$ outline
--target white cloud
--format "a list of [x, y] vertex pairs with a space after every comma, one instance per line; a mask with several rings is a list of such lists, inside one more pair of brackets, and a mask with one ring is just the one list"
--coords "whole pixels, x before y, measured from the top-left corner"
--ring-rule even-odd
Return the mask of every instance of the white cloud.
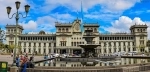
[[45, 0], [46, 5], [46, 9], [44, 10], [48, 10], [47, 7], [47, 5], [50, 10], [55, 8], [56, 7], [60, 5], [65, 6], [69, 8], [71, 10], [79, 11], [81, 6], [81, 1], [82, 1], [82, 6], [83, 4], [84, 11], [86, 11], [96, 5], [99, 4], [101, 5], [103, 9], [114, 11], [118, 11], [122, 10], [120, 11], [125, 10], [131, 8], [133, 6], [134, 6], [135, 3], [140, 2], [140, 0], [110, 0], [112, 1], [108, 0], [93, 0], [95, 1], [91, 0], [85, 1], [87, 0]]
[[[136, 18], [132, 19], [126, 16], [123, 16], [119, 17], [119, 19], [114, 21], [111, 23], [113, 25], [109, 27], [103, 27], [102, 25], [102, 28], [106, 31], [115, 33], [113, 32], [129, 32], [130, 25], [131, 26], [135, 24], [148, 24], [146, 25], [150, 26], [150, 21], [143, 21], [138, 17], [134, 17]], [[149, 33], [150, 29], [149, 27], [148, 30], [148, 34], [150, 37], [150, 31]]]
[[44, 17], [40, 17], [37, 19], [38, 29], [45, 30], [49, 30], [49, 31], [53, 29], [55, 29], [55, 23], [56, 19], [50, 16], [42, 16]]
[[[24, 29], [28, 31], [40, 31], [41, 30], [50, 31], [54, 29], [55, 29], [55, 22], [58, 21], [63, 23], [66, 22], [71, 21], [76, 18], [73, 17], [69, 14], [53, 14], [53, 15], [48, 16], [38, 17], [36, 21], [32, 21], [32, 20], [27, 23], [21, 23], [22, 26], [23, 24]], [[57, 15], [59, 16], [57, 19]]]
[[115, 18], [117, 18], [121, 15], [117, 14], [85, 14], [84, 17], [87, 18], [92, 19], [96, 19], [106, 21], [110, 21]]
[[75, 17], [68, 13], [62, 14], [61, 14], [56, 13], [51, 15], [54, 19], [55, 17], [55, 22], [56, 20], [59, 21], [64, 22], [68, 22], [75, 19]]
[[[81, 1], [82, 1], [82, 4], [84, 13], [84, 17], [91, 19], [99, 19], [97, 20], [102, 19], [107, 21], [111, 21], [114, 18], [118, 18], [123, 12], [124, 11], [131, 8], [132, 7], [137, 3], [141, 1], [139, 0], [93, 0], [95, 1], [91, 0], [85, 1], [87, 0], [45, 0], [45, 5], [40, 7], [39, 7], [43, 13], [47, 13], [59, 6], [63, 6], [67, 7], [70, 11], [75, 11], [73, 12], [81, 11]], [[96, 5], [100, 5], [100, 8], [97, 7], [96, 9], [97, 9], [95, 12], [94, 10], [91, 12], [87, 11], [89, 10], [95, 6]], [[95, 13], [97, 14], [92, 14]]]
[[31, 20], [27, 23], [20, 23], [23, 27], [25, 30], [36, 30], [37, 28], [37, 23], [34, 21]]

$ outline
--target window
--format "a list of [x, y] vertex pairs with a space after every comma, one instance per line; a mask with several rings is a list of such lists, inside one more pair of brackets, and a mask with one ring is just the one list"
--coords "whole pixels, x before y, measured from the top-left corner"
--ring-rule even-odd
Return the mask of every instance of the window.
[[114, 46], [116, 46], [116, 42], [114, 42]]
[[111, 42], [109, 42], [109, 46], [111, 46]]
[[49, 47], [51, 47], [51, 43], [49, 43]]
[[66, 28], [66, 32], [68, 32], [68, 28]]
[[39, 43], [39, 47], [41, 47], [41, 43]]
[[143, 32], [145, 32], [145, 29], [143, 29]]
[[140, 39], [144, 39], [144, 36], [140, 36]]
[[66, 46], [66, 41], [60, 41], [60, 46]]
[[128, 42], [128, 46], [130, 46], [130, 42]]
[[124, 47], [126, 45], [124, 41]]
[[124, 46], [124, 51], [126, 51], [126, 48]]
[[128, 48], [128, 52], [130, 52], [130, 48]]
[[140, 44], [143, 45], [144, 43], [144, 41], [140, 41]]
[[109, 48], [109, 53], [111, 53], [111, 48]]
[[104, 46], [106, 46], [106, 42], [104, 42]]
[[26, 48], [24, 48], [24, 52], [26, 53]]
[[46, 49], [44, 47], [44, 53], [46, 53]]
[[62, 31], [63, 32], [66, 30], [63, 28]]
[[44, 43], [44, 47], [46, 47], [46, 43]]
[[133, 41], [133, 47], [135, 45]]
[[94, 28], [94, 32], [97, 32], [97, 28]]
[[31, 43], [29, 43], [29, 47], [31, 47]]
[[106, 53], [106, 47], [104, 50], [104, 53]]
[[114, 52], [116, 52], [116, 49], [118, 48], [114, 48]]
[[61, 32], [61, 29], [59, 27], [58, 32]]

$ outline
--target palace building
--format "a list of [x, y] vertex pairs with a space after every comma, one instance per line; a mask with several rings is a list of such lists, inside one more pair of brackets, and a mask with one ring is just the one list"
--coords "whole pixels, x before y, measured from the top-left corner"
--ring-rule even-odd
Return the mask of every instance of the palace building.
[[[85, 40], [82, 38], [84, 34], [84, 30], [92, 29], [93, 31], [93, 35], [96, 37], [93, 39], [93, 43], [97, 44], [101, 44], [95, 50], [97, 53], [102, 54], [106, 54], [118, 52], [123, 51], [127, 52], [136, 51], [144, 52], [146, 51], [150, 51], [148, 47], [145, 45], [147, 45], [148, 37], [147, 28], [149, 27], [145, 24], [135, 24], [130, 27], [130, 33], [108, 33], [102, 34], [104, 33], [99, 33], [99, 29], [100, 25], [97, 23], [83, 23], [83, 26], [81, 23], [81, 19], [80, 21], [77, 17], [72, 23], [65, 23], [55, 22], [56, 32], [57, 33], [52, 33], [46, 32], [42, 30], [39, 32], [35, 32], [23, 33], [23, 27], [19, 25], [17, 27], [17, 46], [20, 46], [22, 52], [31, 53], [35, 52], [35, 51], [40, 54], [42, 54], [47, 53], [45, 54], [52, 53], [61, 53], [59, 54], [67, 53], [72, 54], [76, 52], [81, 53], [83, 52], [82, 48], [77, 45], [82, 44], [86, 44]], [[6, 25], [6, 40], [8, 45], [12, 45], [15, 44], [15, 37], [16, 25]]]

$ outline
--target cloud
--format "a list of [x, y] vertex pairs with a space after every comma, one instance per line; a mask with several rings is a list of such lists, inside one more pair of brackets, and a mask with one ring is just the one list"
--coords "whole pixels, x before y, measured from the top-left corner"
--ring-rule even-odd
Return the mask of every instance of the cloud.
[[[85, 14], [84, 17], [90, 19], [96, 19], [106, 21], [111, 21], [115, 18], [117, 18], [121, 15], [117, 14]], [[104, 18], [105, 18], [105, 19], [104, 20]]]
[[147, 10], [147, 13], [150, 13], [150, 10]]
[[[63, 1], [59, 0], [57, 1], [55, 0], [45, 0], [45, 6], [44, 6], [40, 9], [42, 9], [42, 12], [49, 12], [59, 6], [63, 6], [67, 8], [72, 12], [82, 11], [81, 10], [81, 1], [82, 1], [82, 4], [84, 13], [84, 17], [89, 19], [93, 19], [100, 20], [102, 19], [106, 21], [111, 21], [115, 18], [118, 18], [125, 10], [129, 9], [135, 5], [137, 3], [141, 1], [139, 0], [110, 0], [112, 1], [108, 0], [93, 0], [95, 1], [91, 0], [85, 1], [85, 0], [61, 0]], [[95, 7], [96, 5], [100, 6], [96, 8]], [[89, 10], [92, 9], [93, 9], [94, 7], [94, 10]]]
[[25, 30], [36, 30], [37, 28], [37, 23], [35, 21], [31, 20], [27, 23], [20, 23], [23, 27]]
[[[38, 17], [37, 20], [33, 21], [33, 20], [28, 21], [30, 22], [24, 23], [25, 22], [19, 23], [24, 27], [25, 31], [40, 31], [41, 30], [53, 32], [55, 29], [55, 22], [58, 21], [63, 23], [66, 22], [73, 21], [71, 20], [76, 19], [74, 17], [69, 14], [54, 14], [53, 15]], [[59, 17], [56, 16], [58, 15]]]
[[[102, 26], [102, 28], [106, 31], [115, 33], [113, 32], [131, 32], [129, 30], [130, 26], [134, 25], [135, 24], [148, 24], [146, 25], [150, 26], [150, 21], [142, 21], [141, 18], [137, 17], [136, 17], [133, 19], [132, 19], [127, 16], [123, 16], [119, 17], [119, 19], [112, 22], [111, 25], [113, 26], [107, 27]], [[150, 37], [150, 33], [149, 31], [148, 34]], [[150, 28], [148, 28], [148, 32], [150, 29]]]
[[96, 5], [101, 5], [102, 9], [102, 10], [113, 11], [123, 11], [132, 7], [136, 4], [134, 3], [140, 2], [140, 0], [110, 0], [112, 1], [108, 0], [93, 0], [95, 1], [91, 0], [85, 1], [86, 0], [57, 0], [59, 1], [53, 0], [45, 0], [45, 4], [47, 4], [42, 8], [45, 9], [47, 11], [51, 10], [55, 8], [57, 8], [55, 7], [62, 5], [60, 6], [64, 6], [68, 8], [73, 11], [73, 10], [76, 11], [80, 11], [81, 5], [81, 1], [82, 1], [83, 8], [85, 12], [88, 12], [86, 11]]

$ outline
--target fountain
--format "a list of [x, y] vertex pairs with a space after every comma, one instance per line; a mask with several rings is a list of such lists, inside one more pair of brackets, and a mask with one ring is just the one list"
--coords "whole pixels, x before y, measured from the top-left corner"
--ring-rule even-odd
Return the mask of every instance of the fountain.
[[83, 37], [87, 43], [85, 44], [80, 44], [79, 46], [84, 49], [84, 51], [81, 55], [81, 58], [91, 58], [98, 57], [98, 55], [95, 51], [95, 48], [101, 45], [93, 43], [93, 38], [95, 38], [95, 36], [93, 36], [92, 32], [94, 31], [92, 30], [85, 30], [85, 35]]
[[[81, 55], [81, 58], [93, 58], [98, 57], [98, 55], [95, 51], [95, 48], [101, 45], [93, 43], [93, 38], [94, 40], [95, 36], [93, 36], [93, 32], [92, 34], [93, 30], [85, 30], [85, 34], [83, 36], [84, 40], [85, 38], [86, 44], [80, 44], [79, 46], [84, 49], [84, 51]], [[94, 61], [90, 62], [86, 61], [88, 62], [85, 61], [84, 63], [84, 61], [80, 63], [83, 65], [88, 66], [94, 66], [99, 62]]]

